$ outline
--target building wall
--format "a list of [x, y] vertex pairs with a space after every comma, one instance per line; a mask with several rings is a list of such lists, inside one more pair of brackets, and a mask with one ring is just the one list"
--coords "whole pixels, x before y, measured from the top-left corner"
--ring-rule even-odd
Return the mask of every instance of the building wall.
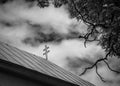
[[33, 81], [27, 80], [23, 78], [22, 78], [12, 75], [2, 72], [0, 72], [0, 86], [45, 86], [43, 84], [37, 83]]

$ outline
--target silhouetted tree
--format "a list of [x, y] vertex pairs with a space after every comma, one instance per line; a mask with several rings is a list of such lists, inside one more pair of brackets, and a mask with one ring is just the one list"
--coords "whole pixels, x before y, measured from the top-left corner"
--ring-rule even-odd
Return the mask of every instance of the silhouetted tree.
[[[84, 38], [85, 40], [85, 45], [86, 47], [86, 42], [98, 41], [98, 44], [102, 46], [103, 49], [105, 49], [106, 55], [104, 58], [99, 59], [90, 67], [86, 68], [84, 72], [80, 75], [82, 75], [89, 69], [96, 67], [96, 72], [103, 81], [104, 81], [102, 77], [100, 75], [97, 70], [97, 64], [102, 61], [107, 65], [110, 70], [116, 72], [116, 73], [120, 73], [120, 72], [116, 71], [111, 68], [110, 67], [108, 63], [107, 64], [108, 57], [115, 57], [120, 58], [120, 0], [51, 0], [55, 7], [59, 7], [63, 5], [63, 4], [69, 7], [68, 8], [68, 9], [71, 15], [71, 18], [75, 18], [79, 21], [82, 21], [88, 26], [87, 31], [89, 31], [85, 34], [79, 35], [78, 39], [79, 38]], [[38, 4], [41, 4], [40, 6], [45, 6], [47, 5], [43, 5], [41, 2]], [[45, 0], [38, 0], [38, 3], [39, 1], [43, 1]], [[48, 0], [47, 0], [48, 2], [50, 1]]]
[[85, 40], [85, 44], [90, 41], [98, 41], [98, 44], [102, 46], [103, 50], [104, 48], [106, 52], [106, 57], [100, 59], [95, 62], [95, 64], [90, 67], [86, 68], [84, 72], [80, 75], [82, 75], [89, 69], [96, 67], [96, 72], [103, 81], [104, 81], [102, 77], [99, 74], [97, 70], [97, 64], [102, 61], [105, 62], [105, 63], [111, 71], [113, 71], [117, 73], [120, 73], [120, 72], [116, 71], [111, 68], [110, 67], [106, 60], [107, 60], [109, 56], [111, 57], [113, 56], [119, 58], [120, 58], [120, 25], [120, 0], [70, 0], [70, 11], [72, 15], [72, 17], [78, 19], [78, 21], [81, 20], [88, 26], [88, 30], [87, 34], [81, 36], [80, 34], [79, 38], [84, 38]]

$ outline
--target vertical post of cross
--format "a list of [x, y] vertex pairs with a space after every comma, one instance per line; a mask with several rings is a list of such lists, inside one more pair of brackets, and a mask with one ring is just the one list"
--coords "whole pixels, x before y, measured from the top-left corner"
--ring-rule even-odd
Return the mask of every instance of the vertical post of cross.
[[49, 48], [46, 44], [45, 47], [43, 50], [44, 51], [43, 55], [45, 55], [46, 59], [47, 61], [48, 59], [48, 53], [51, 51], [47, 49], [49, 49]]

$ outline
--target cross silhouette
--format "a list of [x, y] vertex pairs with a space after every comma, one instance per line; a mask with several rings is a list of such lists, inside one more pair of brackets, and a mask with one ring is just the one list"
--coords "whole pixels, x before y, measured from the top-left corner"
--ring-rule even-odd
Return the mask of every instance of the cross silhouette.
[[46, 44], [45, 47], [43, 50], [44, 51], [46, 51], [42, 54], [46, 56], [46, 60], [48, 60], [48, 53], [51, 51], [47, 49], [49, 49], [49, 48]]

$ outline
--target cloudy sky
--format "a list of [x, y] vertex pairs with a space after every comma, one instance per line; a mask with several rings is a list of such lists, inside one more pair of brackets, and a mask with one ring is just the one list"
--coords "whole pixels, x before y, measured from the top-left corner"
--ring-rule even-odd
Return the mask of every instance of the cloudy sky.
[[[63, 6], [59, 8], [56, 8], [52, 5], [48, 6], [50, 7], [40, 8], [38, 7], [36, 2], [27, 2], [23, 0], [12, 0], [14, 1], [9, 1], [3, 4], [0, 4], [0, 41], [4, 42], [23, 50], [42, 57], [42, 58], [46, 58], [43, 55], [43, 50], [45, 45], [49, 46], [50, 48], [49, 49], [50, 51], [48, 55], [48, 60], [60, 66], [65, 69], [78, 75], [82, 72], [84, 68], [93, 64], [96, 60], [105, 56], [105, 53], [103, 49], [94, 42], [90, 43], [87, 44], [87, 48], [84, 47], [84, 42], [82, 39], [78, 39], [77, 36], [82, 33], [86, 33], [86, 29], [87, 27], [83, 22], [79, 22], [75, 19], [71, 19], [70, 16], [69, 11], [68, 11], [66, 6]], [[110, 82], [104, 83], [102, 82], [96, 74], [94, 69], [91, 70], [84, 75], [80, 77], [98, 86], [120, 86], [120, 76], [108, 70], [104, 63], [100, 63], [98, 71], [105, 79], [109, 81]], [[109, 62], [114, 69], [119, 70], [120, 70], [119, 64], [118, 64], [120, 61], [111, 58]]]

